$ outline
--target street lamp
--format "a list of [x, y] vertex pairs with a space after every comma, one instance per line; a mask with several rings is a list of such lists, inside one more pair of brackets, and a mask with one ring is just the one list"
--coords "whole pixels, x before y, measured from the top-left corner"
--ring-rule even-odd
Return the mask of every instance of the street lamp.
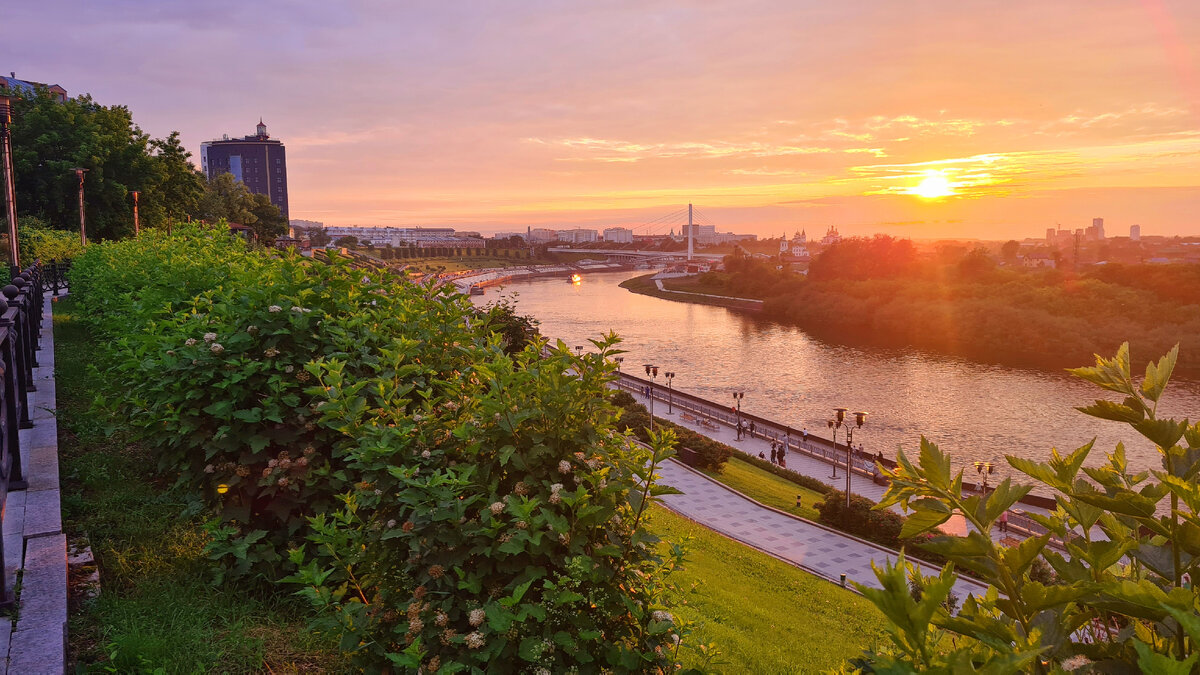
[[664, 373], [668, 389], [668, 402], [669, 406], [668, 413], [673, 415], [673, 406], [672, 383], [673, 378], [675, 377], [676, 373], [672, 371], [669, 371]]
[[619, 373], [621, 372], [622, 364], [624, 360], [624, 357], [620, 356], [614, 357], [614, 359], [616, 363], [618, 368]]
[[135, 231], [135, 236], [140, 235], [139, 216], [139, 209], [138, 211], [140, 191], [130, 191], [133, 198], [133, 220]]
[[579, 345], [577, 345], [574, 347], [576, 351], [578, 356], [582, 355], [583, 346]]
[[982, 477], [983, 482], [982, 486], [983, 494], [986, 495], [988, 490], [988, 476], [994, 472], [995, 465], [991, 462], [975, 461], [973, 464], [977, 471]]
[[78, 195], [81, 242], [84, 247], [87, 243], [86, 235], [85, 218], [84, 186], [85, 174], [90, 170], [86, 168], [76, 167], [71, 170], [76, 173], [79, 182]]
[[[846, 418], [847, 408], [839, 407], [835, 409], [835, 418], [828, 421], [829, 428], [833, 430], [833, 444], [836, 451], [837, 444], [836, 439], [838, 429], [845, 428], [846, 432], [846, 509], [850, 509], [851, 481], [851, 456], [854, 431], [864, 425], [867, 412], [857, 412], [851, 413], [855, 418], [853, 426]], [[830, 478], [837, 478], [836, 469], [836, 458], [833, 459], [833, 474]]]
[[741, 402], [746, 392], [740, 391], [736, 391], [732, 394], [736, 404], [736, 416], [737, 420], [736, 427], [737, 440], [742, 440], [742, 427], [740, 414]]
[[3, 181], [2, 190], [3, 194], [4, 214], [8, 226], [10, 257], [10, 276], [15, 277], [20, 271], [15, 202], [15, 193], [10, 135], [11, 111], [13, 97], [0, 93], [0, 177]]
[[[650, 400], [650, 418], [651, 424], [650, 428], [653, 432], [654, 426], [654, 398], [653, 385], [652, 385], [646, 389]], [[658, 366], [651, 364], [644, 364], [646, 375], [652, 379], [650, 380], [656, 379], [658, 372]]]

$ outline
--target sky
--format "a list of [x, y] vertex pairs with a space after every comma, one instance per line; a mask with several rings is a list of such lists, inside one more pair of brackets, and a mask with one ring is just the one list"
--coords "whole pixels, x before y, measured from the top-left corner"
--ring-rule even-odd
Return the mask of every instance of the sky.
[[805, 228], [811, 235], [836, 225], [842, 233], [999, 239], [1041, 236], [1047, 227], [1082, 227], [1103, 216], [1108, 235], [1123, 234], [1136, 222], [1145, 234], [1200, 234], [1200, 3], [1190, 0], [932, 1], [596, 0], [344, 1], [6, 0], [0, 7], [0, 71], [130, 107], [139, 126], [155, 137], [178, 130], [197, 161], [202, 140], [252, 134], [259, 117], [287, 148], [291, 216], [336, 225], [442, 225], [487, 232], [542, 228], [632, 226], [638, 232], [656, 232], [690, 201], [717, 230], [772, 236]]

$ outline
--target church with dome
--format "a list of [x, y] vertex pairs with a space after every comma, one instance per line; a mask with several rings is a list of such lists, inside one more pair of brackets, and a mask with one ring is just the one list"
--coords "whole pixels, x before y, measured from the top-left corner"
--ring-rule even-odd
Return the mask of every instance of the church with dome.
[[780, 251], [779, 255], [782, 261], [787, 262], [808, 262], [810, 258], [810, 254], [807, 247], [807, 238], [805, 229], [795, 233], [790, 243], [785, 233], [781, 238]]

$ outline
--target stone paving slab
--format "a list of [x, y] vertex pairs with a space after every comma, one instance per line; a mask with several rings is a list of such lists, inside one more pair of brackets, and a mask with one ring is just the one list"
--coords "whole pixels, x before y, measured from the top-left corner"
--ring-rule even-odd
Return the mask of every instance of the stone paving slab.
[[59, 534], [29, 539], [27, 543], [18, 622], [12, 635], [9, 655], [9, 672], [34, 675], [51, 674], [61, 675], [65, 671], [66, 655], [67, 589], [66, 535]]
[[[672, 459], [660, 468], [661, 482], [681, 490], [683, 494], [664, 495], [663, 502], [666, 507], [725, 536], [758, 549], [817, 575], [837, 583], [844, 573], [848, 579], [878, 589], [880, 585], [871, 568], [872, 561], [879, 567], [896, 559], [896, 552], [763, 505]], [[960, 577], [954, 589], [961, 602], [969, 594], [982, 595], [987, 586]], [[941, 570], [933, 566], [913, 560], [926, 576], [936, 574]]]

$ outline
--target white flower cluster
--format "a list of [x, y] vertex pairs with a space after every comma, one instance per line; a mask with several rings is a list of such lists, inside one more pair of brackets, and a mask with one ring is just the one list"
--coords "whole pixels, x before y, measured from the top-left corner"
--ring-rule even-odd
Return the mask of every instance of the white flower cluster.
[[214, 342], [210, 347], [211, 352], [218, 355], [224, 352], [225, 350], [221, 344]]
[[204, 334], [203, 338], [205, 342], [209, 342], [210, 343], [216, 340], [218, 334], [211, 332], [209, 332]]
[[193, 338], [188, 338], [185, 342], [186, 347], [187, 346], [193, 346], [197, 344], [197, 340]]
[[271, 313], [277, 313], [283, 310], [281, 307], [277, 305], [272, 305], [267, 309]]
[[497, 501], [493, 503], [489, 507], [492, 513], [497, 515], [501, 513], [505, 507], [505, 503]]
[[662, 610], [657, 610], [652, 613], [652, 617], [654, 621], [663, 622], [673, 622], [673, 616], [669, 612]]
[[572, 468], [570, 464], [567, 460], [561, 460], [558, 466], [558, 471], [564, 474], [568, 474], [571, 472]]
[[557, 504], [561, 501], [561, 497], [560, 493], [563, 488], [563, 484], [559, 483], [551, 484], [551, 494], [549, 498], [549, 502], [553, 504]]

